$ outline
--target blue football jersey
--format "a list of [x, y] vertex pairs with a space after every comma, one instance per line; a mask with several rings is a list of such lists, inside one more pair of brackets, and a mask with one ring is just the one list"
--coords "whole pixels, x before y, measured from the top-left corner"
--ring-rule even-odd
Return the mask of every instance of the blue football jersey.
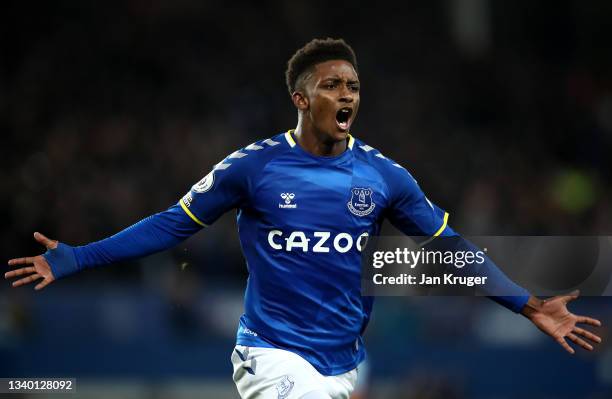
[[203, 226], [211, 224], [228, 210], [236, 209], [240, 241], [249, 272], [245, 296], [244, 313], [239, 323], [236, 343], [248, 346], [280, 348], [294, 352], [307, 360], [323, 375], [337, 375], [355, 368], [365, 356], [361, 335], [366, 328], [372, 309], [373, 297], [361, 297], [361, 252], [368, 237], [377, 235], [385, 218], [408, 236], [455, 235], [447, 224], [448, 214], [428, 200], [408, 171], [373, 148], [349, 135], [348, 149], [336, 157], [320, 157], [308, 153], [297, 144], [290, 131], [252, 144], [231, 154], [219, 163], [179, 201], [181, 207], [195, 222]]

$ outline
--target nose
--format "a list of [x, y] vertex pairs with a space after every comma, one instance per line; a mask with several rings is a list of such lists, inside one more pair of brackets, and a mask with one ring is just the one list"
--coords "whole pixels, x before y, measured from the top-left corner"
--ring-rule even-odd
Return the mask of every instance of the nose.
[[353, 103], [354, 99], [352, 94], [350, 92], [340, 96], [339, 101], [342, 103]]
[[339, 101], [343, 103], [352, 103], [354, 100], [354, 94], [346, 85], [342, 85], [342, 88], [340, 94]]

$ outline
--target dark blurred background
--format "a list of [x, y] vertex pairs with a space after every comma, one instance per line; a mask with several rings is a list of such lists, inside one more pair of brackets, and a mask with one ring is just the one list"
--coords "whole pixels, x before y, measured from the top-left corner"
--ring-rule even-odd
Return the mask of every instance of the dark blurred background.
[[[351, 133], [410, 169], [430, 198], [451, 213], [450, 224], [460, 233], [476, 235], [612, 235], [612, 23], [611, 1], [537, 1], [447, 0], [359, 5], [355, 2], [301, 1], [228, 2], [131, 0], [120, 2], [4, 2], [0, 7], [0, 114], [1, 252], [4, 259], [41, 253], [31, 234], [35, 230], [75, 246], [100, 239], [172, 205], [219, 160], [240, 147], [296, 126], [296, 115], [283, 81], [286, 62], [296, 49], [315, 37], [343, 37], [357, 52], [362, 90], [361, 112]], [[35, 293], [30, 286], [11, 290], [7, 281], [0, 285], [0, 377], [70, 376], [79, 378], [80, 397], [164, 398], [236, 398], [229, 360], [246, 277], [232, 213], [172, 251], [78, 275]], [[612, 336], [594, 352], [569, 356], [522, 318], [481, 298], [379, 298], [366, 339], [370, 351], [369, 370], [359, 393], [361, 398], [612, 398]], [[612, 323], [612, 299], [583, 297], [571, 308]]]

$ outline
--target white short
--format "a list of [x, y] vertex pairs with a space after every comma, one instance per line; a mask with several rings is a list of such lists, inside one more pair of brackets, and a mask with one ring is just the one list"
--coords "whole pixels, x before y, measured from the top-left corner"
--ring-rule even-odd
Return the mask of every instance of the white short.
[[233, 379], [242, 399], [297, 399], [316, 390], [324, 396], [328, 395], [331, 399], [348, 399], [355, 386], [357, 379], [357, 368], [337, 376], [325, 376], [321, 374], [308, 362], [297, 354], [280, 349], [253, 347], [237, 345], [232, 352], [231, 359], [233, 366]]

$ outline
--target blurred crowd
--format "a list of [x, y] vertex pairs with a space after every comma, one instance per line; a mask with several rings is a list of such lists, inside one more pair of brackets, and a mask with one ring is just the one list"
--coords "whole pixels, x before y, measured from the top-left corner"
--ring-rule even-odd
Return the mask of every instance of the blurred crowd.
[[[171, 206], [217, 162], [240, 147], [296, 126], [296, 114], [284, 84], [284, 66], [293, 52], [314, 37], [343, 37], [356, 50], [362, 87], [360, 114], [351, 133], [409, 169], [430, 199], [451, 213], [450, 224], [461, 233], [476, 235], [612, 235], [612, 53], [610, 49], [612, 2], [497, 2], [485, 0], [451, 0], [436, 2], [381, 3], [364, 7], [348, 2], [277, 1], [220, 4], [190, 0], [169, 2], [132, 0], [110, 4], [93, 2], [7, 3], [0, 14], [2, 53], [0, 65], [0, 127], [4, 141], [0, 149], [1, 215], [0, 247], [5, 258], [37, 254], [41, 250], [30, 237], [34, 230], [73, 245], [99, 240], [147, 216]], [[170, 253], [74, 278], [81, 284], [148, 284], [166, 294], [169, 302], [183, 309], [216, 282], [239, 288], [247, 275], [235, 230], [235, 217], [232, 213]], [[454, 339], [450, 315], [422, 312], [418, 323], [405, 322], [400, 328], [414, 328], [413, 337], [427, 341], [433, 331], [444, 331], [444, 343]], [[186, 330], [215, 326], [223, 317], [209, 309], [206, 326], [190, 324], [190, 312], [173, 314], [172, 322]], [[29, 293], [10, 294], [6, 283], [0, 287], [0, 307], [28, 300]], [[384, 326], [393, 310], [380, 308], [379, 334], [392, 334]], [[231, 299], [217, 299], [239, 313], [240, 288]], [[474, 316], [488, 309], [470, 301], [461, 309]], [[15, 318], [0, 324], [0, 334], [24, 315], [15, 310]], [[450, 324], [426, 330], [444, 320]]]
[[[297, 48], [313, 37], [344, 37], [357, 51], [363, 89], [361, 113], [352, 133], [407, 167], [432, 199], [450, 212], [453, 227], [471, 234], [602, 234], [611, 232], [610, 194], [612, 129], [612, 94], [610, 54], [606, 49], [607, 4], [583, 6], [573, 1], [552, 8], [542, 4], [500, 4], [471, 0], [404, 6], [390, 14], [383, 5], [372, 12], [352, 14], [347, 28], [342, 5], [270, 3], [266, 6], [244, 4], [227, 9], [185, 0], [170, 7], [163, 2], [132, 1], [105, 7], [89, 4], [42, 5], [33, 13], [17, 2], [2, 18], [7, 32], [0, 84], [3, 138], [2, 155], [3, 207], [6, 216], [1, 242], [13, 251], [23, 251], [32, 229], [43, 229], [51, 235], [71, 243], [84, 243], [105, 236], [149, 214], [167, 208], [225, 155], [259, 138], [267, 137], [295, 126], [297, 117], [283, 84], [286, 61]], [[463, 18], [472, 23], [462, 28]]]

